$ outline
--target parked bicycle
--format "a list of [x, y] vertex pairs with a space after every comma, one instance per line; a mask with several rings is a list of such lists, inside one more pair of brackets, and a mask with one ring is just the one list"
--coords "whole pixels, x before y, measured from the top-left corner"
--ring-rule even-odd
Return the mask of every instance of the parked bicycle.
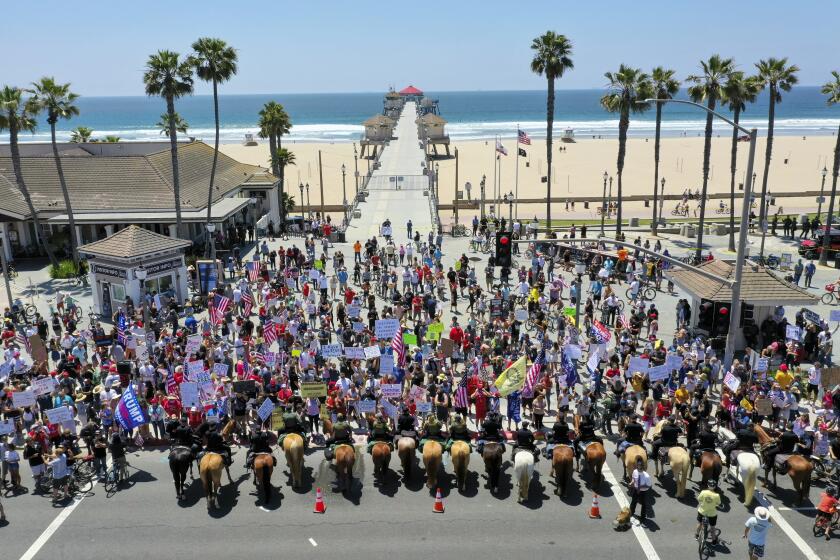
[[821, 302], [827, 305], [836, 303], [840, 302], [840, 295], [837, 290], [837, 284], [826, 284], [825, 287], [825, 293], [821, 297]]

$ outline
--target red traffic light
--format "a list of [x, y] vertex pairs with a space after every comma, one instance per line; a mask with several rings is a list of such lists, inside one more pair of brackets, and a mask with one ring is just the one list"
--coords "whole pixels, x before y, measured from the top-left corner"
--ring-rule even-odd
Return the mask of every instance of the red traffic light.
[[721, 315], [725, 315], [728, 314], [728, 308], [724, 307], [719, 308], [719, 312]]
[[499, 240], [499, 242], [503, 245], [507, 245], [509, 242], [509, 238], [506, 236], [502, 236]]

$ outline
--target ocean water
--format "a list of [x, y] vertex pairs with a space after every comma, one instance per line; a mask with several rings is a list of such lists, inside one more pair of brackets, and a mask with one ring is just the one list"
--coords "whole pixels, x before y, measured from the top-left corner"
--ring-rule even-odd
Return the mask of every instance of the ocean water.
[[[246, 133], [256, 133], [257, 113], [268, 100], [276, 100], [284, 105], [294, 124], [288, 142], [349, 142], [357, 140], [363, 131], [360, 122], [382, 111], [384, 93], [220, 95], [221, 142], [242, 142]], [[474, 92], [429, 92], [428, 96], [439, 101], [439, 112], [448, 122], [447, 129], [452, 139], [480, 139], [515, 136], [517, 125], [535, 138], [545, 137], [545, 91], [478, 91]], [[160, 139], [165, 138], [155, 126], [166, 107], [161, 98], [135, 97], [82, 97], [77, 101], [81, 114], [72, 120], [59, 123], [58, 138], [64, 140], [69, 139], [71, 128], [85, 126], [94, 129], [94, 137], [115, 135], [126, 141]], [[776, 111], [776, 133], [784, 135], [834, 135], [840, 124], [840, 106], [828, 107], [818, 87], [798, 87], [785, 94]], [[558, 90], [555, 114], [555, 134], [560, 135], [567, 128], [574, 129], [577, 138], [617, 135], [617, 118], [600, 107], [599, 100], [604, 90]], [[184, 98], [176, 101], [176, 109], [189, 125], [188, 135], [210, 142], [213, 138], [212, 97], [203, 95]], [[664, 107], [663, 134], [667, 136], [702, 135], [705, 124], [705, 113], [693, 107], [671, 104]], [[743, 125], [765, 131], [767, 123], [767, 97], [764, 93], [742, 116]], [[654, 133], [655, 111], [632, 116], [629, 134], [636, 137], [651, 137]], [[21, 141], [49, 141], [49, 132], [46, 123], [42, 121], [34, 135], [21, 135]], [[716, 130], [728, 134], [728, 126], [721, 122]]]

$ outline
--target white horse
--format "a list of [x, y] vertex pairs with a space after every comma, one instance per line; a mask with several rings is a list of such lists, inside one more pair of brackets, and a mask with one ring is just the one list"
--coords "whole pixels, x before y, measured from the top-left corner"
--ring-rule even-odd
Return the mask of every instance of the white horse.
[[514, 478], [518, 481], [519, 489], [518, 503], [522, 503], [528, 499], [529, 489], [530, 483], [533, 476], [534, 468], [534, 455], [529, 451], [520, 451], [515, 455], [514, 464]]
[[738, 456], [738, 477], [742, 484], [744, 492], [744, 505], [748, 506], [752, 503], [756, 486], [757, 476], [760, 466], [760, 462], [758, 456], [753, 453], [742, 452]]

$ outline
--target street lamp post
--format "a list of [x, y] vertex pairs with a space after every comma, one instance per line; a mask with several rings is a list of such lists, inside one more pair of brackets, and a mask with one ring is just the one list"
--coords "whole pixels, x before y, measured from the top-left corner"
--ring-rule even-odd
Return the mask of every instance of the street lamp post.
[[358, 195], [359, 183], [358, 159], [358, 154], [357, 149], [355, 143], [353, 144], [354, 150], [354, 165], [355, 173], [354, 171], [355, 185], [355, 192], [356, 196]]
[[482, 175], [482, 178], [480, 184], [480, 193], [481, 197], [480, 206], [480, 215], [482, 219], [485, 217], [485, 193], [486, 175]]
[[215, 267], [216, 255], [216, 242], [214, 234], [217, 225], [211, 222], [206, 224], [206, 228], [208, 236], [210, 248], [210, 257], [213, 262]]
[[761, 230], [761, 236], [760, 251], [759, 255], [760, 259], [763, 259], [766, 235], [767, 234], [769, 219], [768, 221], [770, 203], [772, 196], [770, 192], [768, 191], [765, 198], [762, 202], [762, 205], [760, 211], [760, 215], [759, 226]]
[[347, 209], [346, 186], [346, 167], [343, 163], [341, 167], [342, 177], [343, 203], [344, 211], [344, 222], [346, 225], [347, 219]]
[[[142, 309], [144, 328], [149, 328], [149, 311], [146, 299], [144, 295], [145, 287], [145, 280], [147, 277], [147, 271], [143, 265], [141, 265], [135, 269], [135, 276], [139, 282], [140, 294], [139, 294], [142, 300], [141, 310]], [[209, 282], [209, 273], [207, 276]], [[205, 294], [207, 291], [205, 288]]]
[[580, 332], [580, 323], [579, 319], [580, 315], [580, 306], [582, 286], [582, 276], [586, 271], [586, 267], [585, 263], [579, 261], [575, 263], [575, 270], [576, 278], [575, 282], [576, 290], [575, 313], [575, 327]]
[[661, 182], [661, 187], [659, 205], [659, 210], [657, 218], [656, 216], [657, 224], [657, 228], [661, 222], [662, 224], [662, 219], [664, 207], [664, 192], [666, 181], [664, 177], [662, 177]]
[[439, 165], [437, 162], [434, 167], [434, 178], [435, 196], [436, 204], [439, 199]]
[[310, 187], [308, 181], [305, 185], [306, 193], [307, 215], [310, 219], [312, 214], [311, 210], [310, 195]]
[[754, 164], [757, 136], [757, 129], [747, 129], [703, 105], [691, 101], [674, 99], [647, 99], [643, 103], [677, 103], [695, 106], [717, 117], [737, 129], [749, 135], [750, 139], [749, 154], [746, 172], [747, 177], [753, 176], [753, 183], [744, 195], [744, 204], [742, 204], [741, 221], [736, 257], [734, 279], [731, 287], [732, 301], [729, 320], [730, 320], [725, 349], [724, 360], [724, 371], [728, 371], [734, 359], [735, 334], [739, 327], [742, 303], [740, 295], [746, 248], [750, 206], [749, 202], [755, 181]]
[[515, 196], [512, 191], [503, 195], [503, 199], [504, 203], [507, 203], [509, 207], [509, 227], [513, 228], [512, 227], [512, 216], [513, 204]]
[[821, 210], [824, 198], [824, 190], [826, 178], [828, 171], [825, 165], [821, 173], [822, 179], [820, 193], [817, 218], [820, 223], [822, 223], [821, 216]]
[[605, 236], [605, 218], [607, 206], [606, 205], [606, 195], [607, 183], [609, 176], [606, 170], [603, 175], [603, 189], [601, 209], [601, 220], [600, 235], [601, 237]]
[[[611, 210], [611, 206], [612, 190], [613, 177], [611, 175], [609, 178], [609, 187], [606, 213], [609, 214]], [[617, 234], [617, 230], [616, 228], [616, 232]]]

